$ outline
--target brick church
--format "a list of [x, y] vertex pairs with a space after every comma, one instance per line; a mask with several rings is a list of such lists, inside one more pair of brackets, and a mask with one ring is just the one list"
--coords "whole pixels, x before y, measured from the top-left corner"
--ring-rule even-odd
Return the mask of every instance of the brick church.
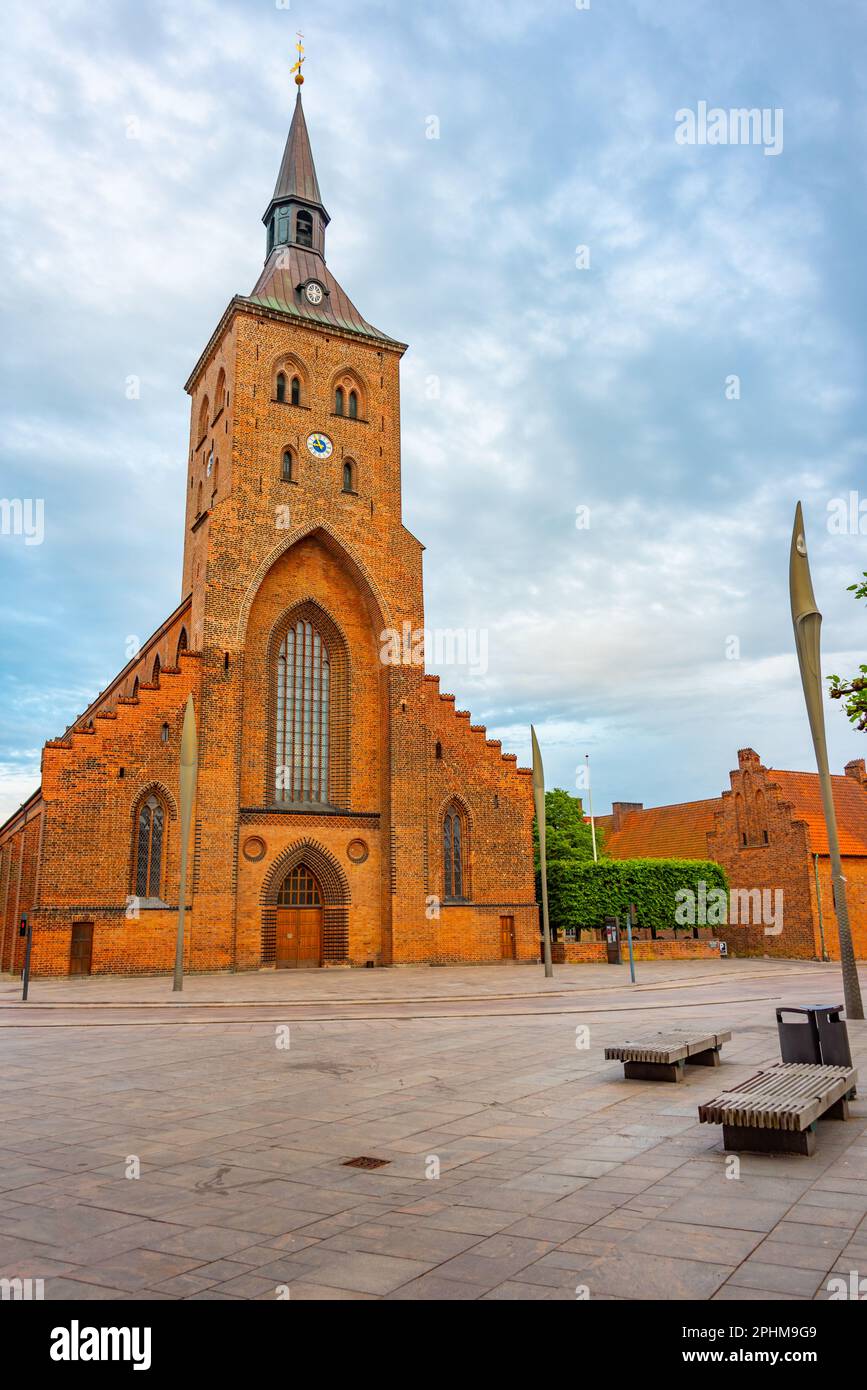
[[423, 631], [422, 545], [402, 524], [398, 369], [405, 347], [364, 320], [325, 262], [326, 213], [313, 161], [299, 93], [274, 193], [266, 209], [267, 259], [251, 294], [232, 298], [185, 386], [192, 403], [185, 493], [182, 600], [128, 664], [63, 735], [44, 744], [41, 787], [0, 829], [0, 970], [22, 968], [22, 916], [33, 922], [33, 974], [167, 972], [173, 968], [179, 889], [179, 752], [184, 706], [192, 693], [199, 737], [199, 768], [187, 887], [186, 969], [196, 971], [539, 959], [539, 926], [532, 875], [532, 776], [462, 709], [390, 634]]

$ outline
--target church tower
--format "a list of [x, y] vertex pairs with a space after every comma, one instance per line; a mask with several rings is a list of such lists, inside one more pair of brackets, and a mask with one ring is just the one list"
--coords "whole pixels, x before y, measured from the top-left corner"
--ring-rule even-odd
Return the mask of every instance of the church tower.
[[208, 970], [462, 962], [539, 958], [538, 914], [534, 899], [531, 776], [424, 671], [423, 547], [402, 522], [399, 369], [405, 346], [365, 320], [326, 264], [328, 218], [314, 164], [299, 84], [294, 113], [272, 197], [264, 211], [266, 261], [250, 294], [233, 296], [186, 384], [191, 404], [185, 496], [182, 592], [179, 605], [64, 735], [44, 746], [42, 786], [17, 820], [0, 829], [0, 873], [32, 856], [32, 887], [16, 895], [0, 940], [8, 959], [13, 910], [32, 908], [36, 973], [171, 971], [179, 890], [178, 764], [184, 705], [192, 694], [199, 732], [199, 769], [187, 891], [186, 970]]

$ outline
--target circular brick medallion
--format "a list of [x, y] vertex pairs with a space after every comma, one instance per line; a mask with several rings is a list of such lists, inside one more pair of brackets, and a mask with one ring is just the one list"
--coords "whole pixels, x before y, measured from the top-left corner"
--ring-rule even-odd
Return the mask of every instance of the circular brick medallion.
[[243, 855], [248, 861], [257, 862], [263, 858], [266, 852], [266, 846], [264, 840], [257, 836], [250, 836], [244, 842], [242, 848]]
[[347, 855], [351, 862], [358, 864], [365, 862], [369, 854], [369, 848], [365, 841], [361, 839], [353, 839], [347, 847]]

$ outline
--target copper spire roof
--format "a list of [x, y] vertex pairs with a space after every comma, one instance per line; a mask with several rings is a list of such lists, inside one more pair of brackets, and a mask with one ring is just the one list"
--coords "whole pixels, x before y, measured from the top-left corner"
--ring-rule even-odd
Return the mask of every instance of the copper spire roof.
[[[248, 299], [269, 308], [284, 312], [302, 319], [374, 337], [390, 343], [394, 340], [364, 319], [328, 269], [322, 257], [316, 252], [293, 245], [274, 247]], [[312, 306], [297, 288], [310, 279], [318, 280], [326, 291], [319, 305]]]
[[296, 99], [295, 108], [271, 204], [289, 198], [296, 198], [318, 206], [324, 211], [316, 173], [299, 89]]
[[[269, 252], [260, 276], [246, 301], [301, 319], [390, 342], [396, 341], [364, 320], [325, 264], [324, 236], [329, 217], [322, 203], [299, 89], [290, 129], [273, 195], [263, 219], [268, 229]], [[318, 303], [312, 303], [303, 290], [313, 280], [323, 290]], [[299, 227], [302, 217], [307, 219], [306, 239], [299, 234]]]

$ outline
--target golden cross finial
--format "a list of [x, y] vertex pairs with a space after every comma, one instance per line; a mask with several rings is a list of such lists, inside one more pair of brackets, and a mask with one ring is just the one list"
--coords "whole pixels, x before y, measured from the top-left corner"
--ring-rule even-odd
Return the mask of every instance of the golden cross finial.
[[304, 80], [302, 69], [305, 58], [303, 44], [303, 34], [299, 32], [297, 33], [298, 42], [296, 46], [298, 54], [298, 59], [291, 69], [291, 72], [296, 73], [295, 82], [299, 87], [303, 84]]

